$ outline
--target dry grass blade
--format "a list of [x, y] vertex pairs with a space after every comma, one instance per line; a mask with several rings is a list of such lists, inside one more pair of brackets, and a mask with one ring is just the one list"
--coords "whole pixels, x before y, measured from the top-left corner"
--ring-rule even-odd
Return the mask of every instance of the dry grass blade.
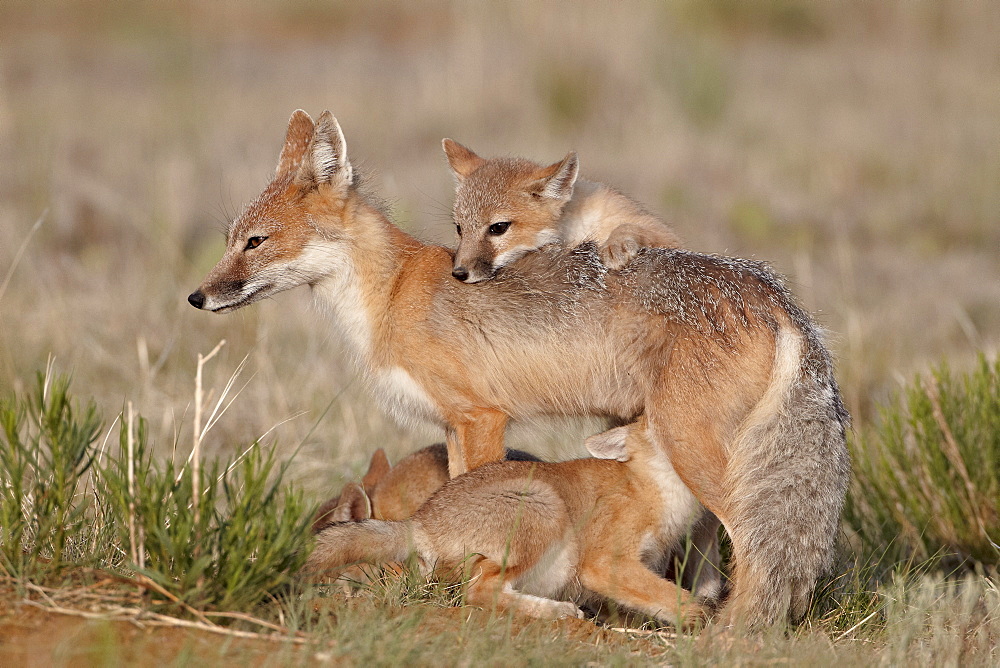
[[5, 277], [0, 287], [0, 300], [1, 302], [12, 277], [31, 239], [39, 228], [48, 212], [46, 208], [33, 225], [19, 248]]
[[[229, 378], [220, 395], [200, 435], [201, 440], [207, 433], [218, 421], [240, 395], [254, 377], [253, 375], [245, 382], [224, 407], [222, 405], [245, 366], [250, 354], [247, 354], [240, 362]], [[216, 351], [212, 351], [214, 352], [199, 363], [207, 362]], [[217, 348], [226, 342], [223, 340]]]
[[143, 588], [154, 591], [180, 606], [190, 614], [206, 624], [213, 625], [203, 614], [182, 601], [158, 584], [145, 576], [139, 574], [133, 579], [127, 578], [120, 576], [108, 576], [123, 582], [132, 582]]
[[70, 586], [49, 587], [30, 582], [22, 582], [25, 588], [47, 598], [53, 602], [57, 600], [69, 600], [90, 599], [119, 602], [124, 599], [134, 602], [143, 595], [131, 589], [120, 591], [109, 590], [108, 585], [117, 582], [129, 585], [138, 585], [134, 581], [128, 578], [121, 578], [102, 571], [92, 571], [97, 575], [101, 577], [100, 581], [87, 585], [68, 587]]
[[293, 631], [287, 628], [252, 616], [244, 613], [232, 612], [206, 612], [204, 616], [232, 619], [244, 621], [264, 627], [282, 633], [290, 634], [303, 639], [308, 638], [307, 634], [301, 631]]
[[843, 632], [834, 639], [834, 643], [847, 637], [866, 623], [878, 615], [882, 613], [882, 609], [877, 609], [871, 613], [850, 628]]
[[[207, 356], [198, 355], [198, 364], [196, 375], [194, 424], [194, 443], [186, 461], [186, 465], [193, 465], [196, 453], [200, 453], [200, 446], [206, 434], [218, 421], [240, 395], [252, 378], [247, 380], [225, 406], [222, 405], [246, 364], [248, 356], [244, 357], [230, 376], [203, 428], [202, 425], [202, 412], [204, 408], [204, 395], [202, 383], [202, 368], [227, 342], [223, 338]], [[182, 474], [179, 470], [177, 480], [179, 481]], [[293, 419], [296, 415], [286, 421]]]
[[131, 622], [141, 627], [145, 625], [169, 626], [195, 629], [222, 635], [246, 639], [255, 639], [286, 643], [305, 644], [311, 640], [307, 638], [293, 635], [279, 637], [274, 634], [257, 633], [226, 628], [209, 623], [189, 621], [147, 611], [140, 608], [110, 607], [103, 611], [89, 611], [63, 607], [54, 603], [46, 604], [24, 598], [20, 603], [53, 613], [102, 620]]
[[[84, 588], [53, 588], [40, 586], [33, 583], [26, 583], [26, 587], [44, 599], [44, 605], [30, 599], [22, 599], [24, 603], [66, 614], [75, 614], [97, 618], [112, 618], [119, 614], [127, 615], [129, 621], [152, 619], [164, 624], [183, 626], [214, 631], [225, 631], [240, 637], [247, 637], [242, 632], [224, 628], [210, 621], [208, 616], [244, 621], [303, 641], [309, 638], [306, 634], [243, 613], [233, 612], [199, 612], [181, 601], [150, 579], [140, 575], [130, 578], [100, 571], [91, 571], [102, 577], [102, 581]], [[110, 582], [132, 585], [159, 593], [181, 606], [199, 621], [193, 622], [139, 608], [112, 605], [108, 602], [120, 602], [123, 595], [109, 592], [92, 592], [93, 588], [106, 586]], [[60, 605], [54, 596], [60, 600], [73, 599], [97, 600], [105, 602], [107, 609], [100, 612], [79, 610]], [[124, 597], [134, 599], [136, 595], [127, 593]]]
[[671, 644], [675, 643], [677, 639], [677, 633], [673, 631], [649, 629], [644, 629], [624, 627], [606, 627], [607, 630], [629, 635], [650, 638], [657, 638]]
[[301, 411], [277, 423], [270, 428], [258, 437], [255, 442], [250, 445], [231, 462], [217, 478], [217, 482], [221, 482], [224, 477], [228, 474], [253, 450], [257, 443], [261, 442], [267, 435], [282, 425], [306, 414], [306, 411]]
[[[193, 442], [189, 461], [192, 472], [192, 502], [195, 527], [200, 525], [200, 496], [201, 484], [200, 477], [201, 443], [204, 433], [201, 427], [201, 417], [203, 398], [202, 375], [204, 364], [213, 358], [226, 343], [223, 338], [206, 357], [198, 353], [195, 395], [195, 410], [193, 428]], [[194, 548], [196, 557], [201, 548], [197, 542]]]
[[201, 442], [204, 435], [201, 424], [203, 397], [202, 375], [204, 364], [213, 358], [227, 342], [223, 338], [206, 357], [198, 353], [196, 376], [195, 399], [195, 407], [193, 427], [193, 441], [191, 453], [188, 461], [192, 465], [193, 476], [194, 504], [196, 523], [199, 510], [198, 498], [200, 487], [200, 452]]
[[143, 566], [139, 556], [140, 552], [145, 552], [141, 549], [137, 549], [136, 537], [135, 492], [134, 479], [135, 475], [134, 458], [134, 432], [132, 403], [128, 401], [127, 410], [127, 473], [127, 488], [129, 497], [128, 504], [129, 544], [131, 562], [139, 565], [141, 569]]

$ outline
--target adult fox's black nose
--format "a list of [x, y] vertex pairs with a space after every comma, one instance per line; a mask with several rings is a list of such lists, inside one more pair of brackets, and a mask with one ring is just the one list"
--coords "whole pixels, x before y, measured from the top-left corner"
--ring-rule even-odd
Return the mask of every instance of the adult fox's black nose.
[[455, 267], [452, 272], [453, 277], [459, 280], [464, 282], [469, 278], [469, 274], [468, 270], [464, 267]]
[[201, 309], [203, 308], [205, 301], [205, 295], [199, 290], [197, 290], [188, 296], [188, 300], [190, 304], [196, 308]]

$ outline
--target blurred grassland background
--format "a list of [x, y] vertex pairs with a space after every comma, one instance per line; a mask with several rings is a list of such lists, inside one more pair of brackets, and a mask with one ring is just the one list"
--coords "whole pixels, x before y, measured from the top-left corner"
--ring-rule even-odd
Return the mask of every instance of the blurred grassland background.
[[[612, 183], [666, 218], [693, 249], [769, 260], [828, 331], [847, 403], [860, 424], [903, 382], [945, 357], [958, 372], [975, 365], [978, 350], [996, 355], [1000, 330], [1000, 4], [970, 1], [702, 2], [314, 2], [287, 0], [195, 2], [6, 0], [0, 4], [0, 239], [0, 300], [0, 389], [23, 392], [49, 360], [73, 375], [76, 394], [95, 397], [104, 415], [115, 415], [128, 400], [148, 419], [151, 439], [163, 454], [190, 449], [195, 359], [226, 338], [227, 344], [206, 369], [205, 385], [218, 393], [245, 356], [239, 396], [206, 437], [207, 452], [229, 457], [263, 434], [287, 456], [301, 444], [290, 476], [318, 494], [361, 471], [371, 451], [384, 446], [393, 459], [442, 436], [433, 429], [396, 426], [378, 411], [305, 288], [224, 317], [196, 311], [185, 300], [222, 253], [224, 224], [265, 185], [273, 170], [290, 112], [333, 110], [346, 134], [351, 158], [388, 202], [399, 225], [427, 240], [452, 244], [452, 180], [439, 144], [448, 135], [486, 155], [515, 154], [551, 162], [576, 149], [586, 177]], [[580, 439], [594, 424], [549, 423], [518, 431], [516, 443], [549, 458], [581, 453]]]

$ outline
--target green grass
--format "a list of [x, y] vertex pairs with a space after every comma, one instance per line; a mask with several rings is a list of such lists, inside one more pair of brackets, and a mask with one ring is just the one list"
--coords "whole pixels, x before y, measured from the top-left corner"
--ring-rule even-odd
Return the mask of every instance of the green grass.
[[12, 575], [27, 576], [46, 570], [58, 570], [63, 563], [68, 544], [85, 531], [86, 503], [78, 503], [85, 474], [90, 470], [96, 455], [94, 444], [100, 432], [101, 422], [92, 403], [81, 412], [73, 404], [68, 394], [69, 380], [38, 374], [35, 391], [25, 400], [9, 397], [0, 400], [0, 420], [3, 430], [0, 464], [3, 482], [0, 486], [0, 566]]
[[862, 426], [852, 442], [855, 479], [846, 514], [847, 522], [862, 552], [895, 562], [939, 560], [947, 567], [996, 572], [1000, 557], [1000, 358], [991, 361], [981, 355], [975, 368], [967, 374], [952, 374], [945, 364], [912, 382], [883, 408], [875, 424]]
[[26, 398], [7, 396], [0, 404], [3, 431], [0, 452], [0, 566], [9, 576], [26, 581], [52, 582], [72, 568], [82, 566], [148, 577], [160, 595], [151, 600], [154, 608], [177, 612], [196, 610], [248, 609], [283, 590], [305, 559], [312, 510], [300, 492], [283, 481], [287, 463], [277, 466], [273, 451], [266, 453], [254, 442], [236, 459], [211, 461], [197, 476], [191, 462], [177, 466], [172, 460], [153, 456], [144, 419], [125, 413], [119, 417], [118, 446], [106, 450], [100, 439], [101, 422], [92, 403], [81, 411], [69, 394], [69, 379], [50, 372], [38, 375], [35, 390]]

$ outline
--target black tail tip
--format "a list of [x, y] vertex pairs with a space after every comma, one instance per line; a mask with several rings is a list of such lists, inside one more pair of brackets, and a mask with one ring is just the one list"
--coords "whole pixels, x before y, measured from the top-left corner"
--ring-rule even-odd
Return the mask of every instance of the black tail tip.
[[196, 308], [201, 309], [203, 308], [205, 301], [205, 295], [199, 290], [197, 290], [188, 296], [188, 302]]

